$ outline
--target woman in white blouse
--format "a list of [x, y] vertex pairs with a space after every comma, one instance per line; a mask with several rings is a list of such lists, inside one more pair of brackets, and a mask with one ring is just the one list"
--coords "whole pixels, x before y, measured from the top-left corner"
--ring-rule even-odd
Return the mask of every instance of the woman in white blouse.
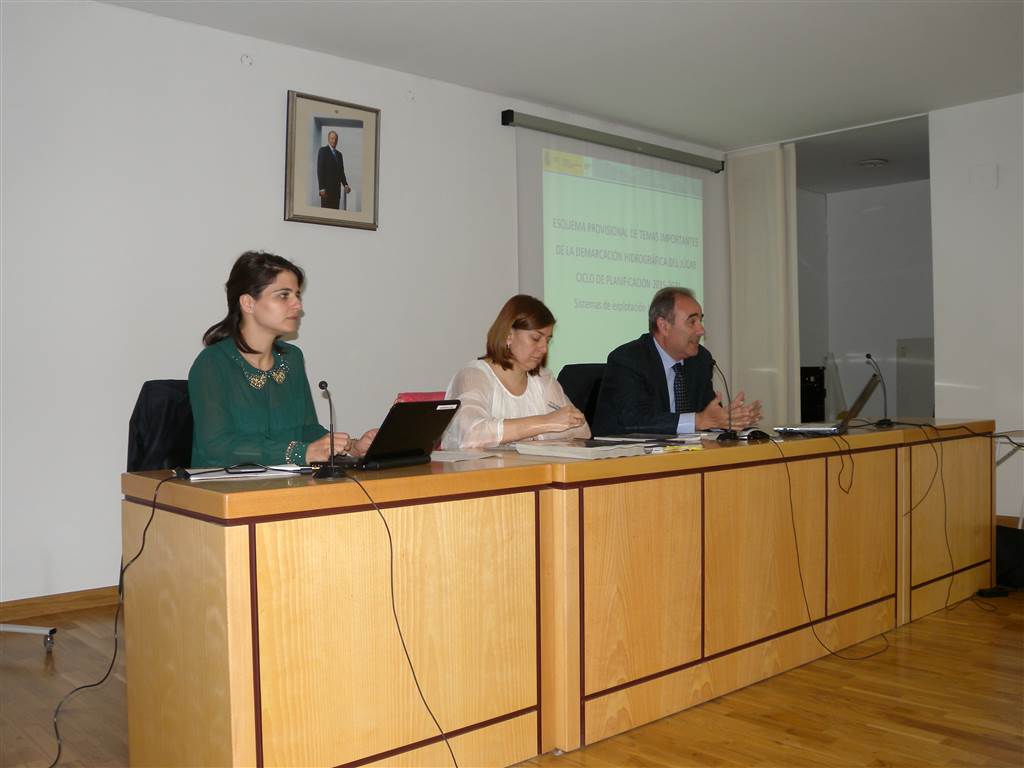
[[488, 331], [485, 356], [471, 362], [455, 374], [447, 389], [446, 398], [458, 398], [462, 404], [442, 438], [442, 448], [450, 450], [493, 447], [500, 444], [532, 439], [589, 438], [591, 433], [582, 413], [571, 404], [557, 381], [544, 366], [555, 321], [549, 309], [538, 299], [525, 295], [515, 295], [507, 301]]

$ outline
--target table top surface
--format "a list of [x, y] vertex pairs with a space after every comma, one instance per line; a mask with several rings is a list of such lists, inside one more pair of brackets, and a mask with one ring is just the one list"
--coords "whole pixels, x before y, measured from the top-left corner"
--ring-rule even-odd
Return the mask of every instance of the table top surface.
[[[346, 478], [318, 480], [308, 475], [201, 481], [171, 480], [160, 486], [158, 496], [160, 506], [219, 520], [239, 522], [255, 518], [286, 516], [308, 511], [370, 506], [367, 493], [380, 505], [428, 503], [447, 498], [562, 487], [601, 481], [637, 479], [646, 476], [813, 457], [852, 451], [880, 449], [941, 439], [991, 433], [995, 427], [993, 420], [941, 420], [919, 420], [924, 427], [856, 428], [839, 437], [800, 437], [756, 443], [722, 443], [705, 439], [700, 450], [664, 454], [588, 460], [521, 455], [505, 449], [494, 456], [451, 463], [433, 462], [412, 467], [351, 473], [366, 489]], [[127, 500], [150, 506], [159, 482], [171, 475], [169, 470], [122, 474], [122, 492]]]

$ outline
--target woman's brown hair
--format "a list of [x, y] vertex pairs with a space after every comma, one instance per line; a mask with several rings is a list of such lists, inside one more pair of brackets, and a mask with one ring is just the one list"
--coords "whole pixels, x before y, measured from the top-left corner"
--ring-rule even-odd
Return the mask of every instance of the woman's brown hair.
[[[512, 330], [538, 330], [554, 325], [556, 321], [549, 309], [539, 300], [531, 296], [520, 294], [512, 297], [505, 303], [489, 329], [486, 339], [486, 353], [485, 357], [505, 370], [512, 369], [511, 355], [507, 342], [508, 337]], [[536, 376], [541, 368], [547, 364], [547, 354], [539, 365], [528, 373]]]

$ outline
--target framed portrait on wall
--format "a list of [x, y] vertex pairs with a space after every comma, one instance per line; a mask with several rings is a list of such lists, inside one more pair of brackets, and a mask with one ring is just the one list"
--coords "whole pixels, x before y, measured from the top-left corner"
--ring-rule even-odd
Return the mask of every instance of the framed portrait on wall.
[[293, 91], [288, 91], [285, 185], [285, 220], [377, 230], [378, 225], [378, 178], [380, 110]]

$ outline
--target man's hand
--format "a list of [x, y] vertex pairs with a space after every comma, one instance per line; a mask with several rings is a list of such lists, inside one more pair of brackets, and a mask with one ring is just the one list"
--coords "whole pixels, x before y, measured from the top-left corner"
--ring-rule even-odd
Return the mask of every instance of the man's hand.
[[351, 188], [349, 185], [345, 185], [344, 188], [344, 190], [346, 194], [351, 193]]
[[695, 426], [698, 431], [713, 429], [734, 429], [744, 429], [757, 423], [760, 419], [762, 414], [760, 401], [755, 401], [749, 405], [745, 404], [745, 392], [740, 391], [727, 410], [723, 405], [721, 393], [716, 391], [713, 399], [704, 410], [695, 414]]
[[319, 196], [322, 198], [327, 196], [327, 191], [324, 189], [320, 189], [319, 192]]

